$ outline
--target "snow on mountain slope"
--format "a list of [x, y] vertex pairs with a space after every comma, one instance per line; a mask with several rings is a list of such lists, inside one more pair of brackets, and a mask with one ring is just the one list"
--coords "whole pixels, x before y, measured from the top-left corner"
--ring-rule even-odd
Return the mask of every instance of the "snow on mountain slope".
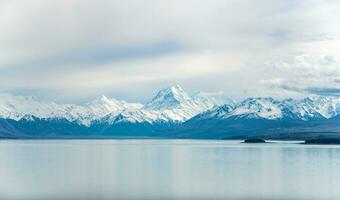
[[149, 123], [151, 124], [155, 122], [166, 122], [170, 121], [168, 117], [164, 116], [162, 112], [158, 112], [154, 110], [147, 110], [142, 109], [138, 110], [126, 110], [117, 115], [111, 115], [111, 114], [106, 117], [106, 121], [110, 124], [127, 123]]
[[197, 106], [193, 100], [179, 85], [175, 85], [175, 86], [170, 87], [160, 90], [156, 95], [150, 102], [146, 104], [145, 108], [151, 110], [166, 110], [183, 107], [188, 107], [192, 108], [197, 107]]
[[84, 107], [86, 107], [89, 115], [93, 115], [91, 120], [99, 120], [105, 116], [109, 114], [112, 116], [120, 114], [122, 111], [127, 110], [136, 110], [140, 109], [144, 106], [143, 105], [138, 103], [130, 103], [123, 101], [117, 100], [113, 98], [108, 99], [105, 95], [100, 98], [96, 99], [91, 102], [86, 104]]
[[0, 107], [3, 109], [0, 109], [0, 116], [4, 118], [8, 118], [18, 120], [28, 115], [32, 115], [41, 118], [60, 118], [65, 117], [72, 118], [72, 112], [69, 112], [76, 106], [67, 104], [63, 105], [59, 105], [55, 103], [51, 102], [39, 101], [32, 97], [16, 96], [9, 94], [0, 94]]
[[235, 105], [230, 105], [226, 104], [198, 115], [195, 119], [226, 119], [231, 117], [240, 118], [253, 118], [273, 120], [286, 119], [297, 119], [307, 121], [305, 120], [328, 118], [334, 117], [340, 114], [340, 98], [334, 97], [329, 97], [316, 96], [312, 97], [308, 97], [301, 100], [286, 99], [281, 101], [270, 98], [250, 98], [246, 99]]
[[216, 119], [220, 120], [226, 117], [230, 112], [234, 110], [234, 105], [225, 104], [217, 107], [215, 107], [215, 108], [201, 113], [194, 117], [195, 120], [201, 120], [212, 119]]
[[275, 100], [272, 98], [249, 98], [239, 103], [236, 107], [230, 114], [231, 115], [247, 118], [256, 118], [273, 119], [277, 119], [282, 117], [282, 113], [280, 107], [280, 102]]
[[109, 114], [113, 114], [113, 113], [117, 115], [121, 112], [126, 109], [138, 109], [143, 106], [139, 104], [128, 103], [124, 101], [120, 101], [113, 99], [109, 99], [105, 97], [93, 101], [83, 106], [68, 104], [57, 104], [53, 102], [40, 101], [32, 97], [16, 96], [9, 94], [0, 94], [0, 118], [7, 118], [17, 120], [19, 120], [25, 117], [32, 116], [43, 119], [52, 119], [50, 118], [66, 119], [71, 122], [75, 121], [82, 124], [86, 125], [90, 125], [92, 121], [97, 120]]
[[310, 99], [309, 97], [301, 100], [299, 100], [287, 99], [282, 102], [284, 107], [287, 108], [285, 109], [296, 117], [294, 118], [305, 120], [305, 121], [310, 119], [317, 118], [323, 118], [323, 117], [319, 112], [316, 107], [311, 101], [310, 103]]
[[313, 96], [315, 97], [308, 97], [304, 99], [298, 101], [294, 100], [287, 100], [283, 101], [283, 104], [289, 108], [294, 113], [300, 118], [304, 120], [306, 120], [314, 118], [325, 118], [327, 119], [335, 116], [339, 114], [340, 114], [340, 98], [334, 97]]
[[233, 116], [237, 118], [254, 118], [273, 119], [277, 119], [282, 117], [282, 113], [280, 107], [280, 102], [275, 100], [271, 98], [249, 98], [237, 104], [225, 104], [219, 107], [217, 107], [198, 116], [199, 119], [206, 119], [213, 118], [221, 120], [222, 119], [226, 119]]

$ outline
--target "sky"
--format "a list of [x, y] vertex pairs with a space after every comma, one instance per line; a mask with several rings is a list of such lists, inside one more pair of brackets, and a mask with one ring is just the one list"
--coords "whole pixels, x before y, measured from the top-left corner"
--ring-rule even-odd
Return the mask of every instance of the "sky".
[[179, 83], [190, 95], [202, 91], [212, 92], [221, 90], [228, 98], [239, 99], [253, 96], [271, 96], [277, 98], [298, 98], [315, 95], [332, 96], [340, 96], [340, 1], [334, 0], [175, 0], [36, 0], [23, 1], [18, 0], [0, 0], [0, 91], [20, 95], [29, 95], [58, 102], [85, 102], [103, 95], [131, 101], [148, 101], [159, 89]]

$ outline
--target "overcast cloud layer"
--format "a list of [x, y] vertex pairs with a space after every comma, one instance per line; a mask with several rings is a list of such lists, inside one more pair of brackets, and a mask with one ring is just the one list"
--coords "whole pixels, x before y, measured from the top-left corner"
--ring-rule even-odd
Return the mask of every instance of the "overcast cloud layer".
[[135, 101], [147, 101], [158, 89], [174, 84], [180, 84], [190, 93], [201, 91], [222, 91], [231, 98], [242, 98], [250, 96], [299, 97], [313, 95], [340, 96], [340, 2], [336, 0], [212, 0], [208, 1], [198, 0], [173, 0], [169, 1], [149, 0], [53, 0], [31, 0], [27, 1], [11, 0], [0, 0], [0, 92], [37, 96], [44, 99], [66, 102], [83, 102], [103, 94], [113, 97]]

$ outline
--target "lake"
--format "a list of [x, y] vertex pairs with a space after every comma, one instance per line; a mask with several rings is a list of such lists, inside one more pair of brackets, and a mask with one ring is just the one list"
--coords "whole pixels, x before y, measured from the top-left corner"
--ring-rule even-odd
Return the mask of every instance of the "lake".
[[44, 200], [49, 199], [173, 199], [340, 199], [340, 146], [302, 145], [297, 142], [281, 142], [261, 144], [245, 144], [238, 141], [189, 140], [1, 140], [0, 145], [0, 199]]

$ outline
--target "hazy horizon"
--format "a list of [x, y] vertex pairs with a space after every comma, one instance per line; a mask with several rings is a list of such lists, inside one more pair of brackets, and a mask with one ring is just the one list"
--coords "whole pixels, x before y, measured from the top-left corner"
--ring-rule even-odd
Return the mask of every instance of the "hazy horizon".
[[[308, 98], [318, 97], [322, 97], [324, 95], [311, 94], [304, 96], [298, 97], [292, 98], [294, 97], [275, 97], [262, 95], [243, 97], [245, 98], [234, 98], [227, 96], [224, 92], [220, 91], [199, 91], [194, 93], [190, 93], [184, 88], [178, 84], [170, 85], [160, 88], [154, 92], [151, 96], [146, 97], [145, 99], [140, 101], [120, 98], [103, 94], [96, 96], [91, 99], [87, 99], [83, 101], [77, 101], [73, 100], [64, 101], [57, 99], [48, 99], [35, 95], [29, 95], [21, 94], [6, 92], [0, 92], [0, 96], [11, 97], [9, 96], [17, 97], [21, 97], [34, 99], [35, 101], [48, 102], [53, 102], [59, 104], [67, 104], [84, 105], [84, 104], [99, 100], [103, 98], [114, 99], [120, 101], [125, 101], [129, 103], [135, 103], [146, 104], [152, 101], [154, 97], [156, 97], [160, 91], [179, 86], [182, 90], [192, 98], [195, 98], [195, 96], [200, 95], [224, 100], [225, 104], [232, 102], [236, 103], [241, 102], [249, 98], [272, 98], [280, 101], [289, 100], [287, 99], [302, 100]], [[337, 97], [335, 98], [340, 98], [340, 97], [336, 96], [324, 96], [325, 97], [332, 98]], [[11, 99], [6, 99], [9, 100]]]

